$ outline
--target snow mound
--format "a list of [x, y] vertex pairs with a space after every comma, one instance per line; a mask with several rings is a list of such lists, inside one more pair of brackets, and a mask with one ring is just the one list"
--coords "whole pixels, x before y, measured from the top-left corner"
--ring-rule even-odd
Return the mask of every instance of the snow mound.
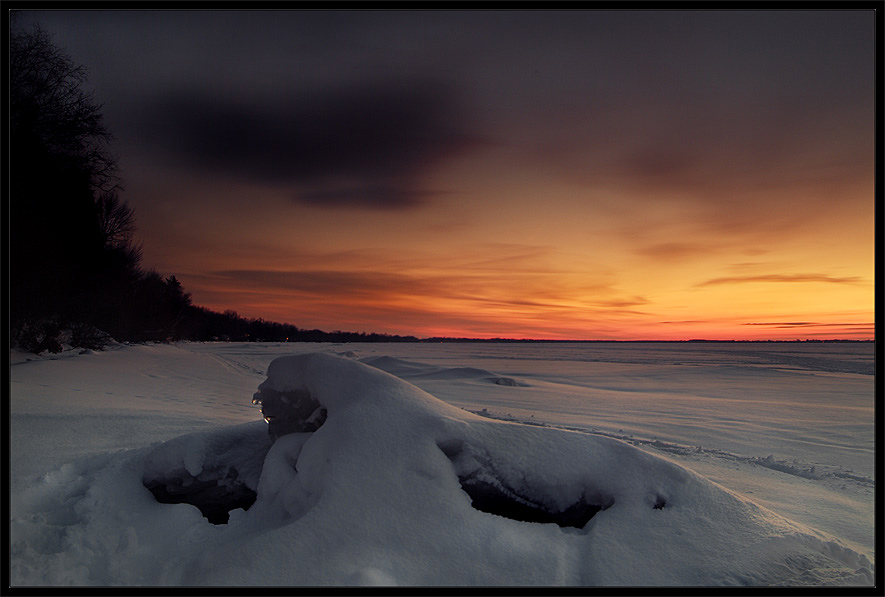
[[[397, 585], [418, 586], [441, 585], [704, 585], [872, 584], [874, 567], [867, 558], [819, 532], [784, 519], [670, 461], [613, 438], [484, 418], [446, 404], [394, 375], [355, 360], [327, 353], [279, 357], [271, 363], [258, 395], [279, 397], [276, 416], [293, 422], [293, 432], [268, 435], [260, 422], [187, 435], [147, 448], [104, 455], [70, 464], [38, 481], [12, 509], [11, 584], [126, 585]], [[214, 524], [201, 512], [200, 503], [159, 503], [149, 486], [168, 486], [166, 493], [186, 494], [188, 485], [203, 493], [213, 483], [231, 490], [212, 489], [206, 499], [216, 512], [230, 506], [227, 524]], [[304, 426], [308, 402], [327, 414], [312, 430]], [[244, 487], [254, 492], [254, 504], [243, 505]]]

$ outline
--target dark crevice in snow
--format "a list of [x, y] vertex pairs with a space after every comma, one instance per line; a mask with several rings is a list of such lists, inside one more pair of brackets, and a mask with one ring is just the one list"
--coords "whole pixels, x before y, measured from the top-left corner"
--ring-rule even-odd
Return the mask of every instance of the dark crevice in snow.
[[280, 391], [270, 388], [262, 388], [254, 395], [252, 403], [261, 406], [261, 412], [268, 425], [268, 433], [275, 438], [291, 433], [314, 432], [325, 422], [327, 411], [307, 390]]
[[487, 457], [476, 452], [457, 440], [439, 442], [438, 446], [452, 462], [462, 488], [471, 500], [471, 505], [479, 511], [523, 522], [542, 523], [554, 523], [563, 528], [569, 527], [583, 529], [597, 513], [610, 507], [614, 503], [612, 498], [585, 489], [577, 501], [563, 509], [550, 504], [535, 496], [547, 494], [540, 486], [525, 483], [518, 489], [512, 486], [495, 471]]
[[543, 504], [528, 499], [497, 484], [469, 478], [465, 479], [459, 478], [462, 487], [471, 499], [474, 508], [480, 511], [523, 522], [544, 523], [554, 523], [562, 527], [582, 528], [599, 512], [608, 506], [588, 502], [583, 499], [563, 510], [555, 510]]
[[237, 479], [237, 470], [229, 469], [224, 473], [202, 473], [195, 477], [182, 468], [163, 478], [144, 479], [143, 484], [154, 496], [157, 502], [165, 504], [179, 504], [184, 503], [196, 506], [209, 522], [216, 525], [228, 523], [230, 511], [239, 508], [247, 511], [257, 499], [257, 493]]

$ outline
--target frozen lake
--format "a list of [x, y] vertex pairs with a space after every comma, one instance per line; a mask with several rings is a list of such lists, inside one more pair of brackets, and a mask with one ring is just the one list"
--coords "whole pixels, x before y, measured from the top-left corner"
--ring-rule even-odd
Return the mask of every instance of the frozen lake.
[[261, 419], [251, 399], [274, 357], [320, 351], [343, 356], [391, 373], [449, 404], [491, 419], [512, 420], [538, 427], [565, 428], [593, 436], [613, 437], [687, 468], [744, 498], [791, 520], [832, 535], [849, 548], [874, 560], [874, 343], [689, 343], [445, 343], [333, 344], [197, 343], [128, 347], [82, 355], [75, 351], [53, 357], [13, 354], [11, 372], [11, 455], [13, 496], [47, 472], [75, 460], [114, 450], [140, 448], [192, 432]]

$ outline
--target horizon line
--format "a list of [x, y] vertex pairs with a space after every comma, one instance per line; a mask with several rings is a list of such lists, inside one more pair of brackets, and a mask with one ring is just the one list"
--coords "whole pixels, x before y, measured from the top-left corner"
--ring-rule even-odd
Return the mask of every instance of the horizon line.
[[[407, 335], [379, 333], [364, 333], [368, 336], [377, 336], [401, 339], [405, 342], [435, 342], [444, 343], [448, 342], [507, 343], [517, 343], [521, 342], [532, 343], [776, 343], [801, 343], [852, 342], [875, 342], [875, 338], [862, 339], [842, 338], [830, 338], [826, 339], [812, 338], [780, 339], [771, 338], [767, 339], [712, 339], [700, 338], [678, 339], [562, 339], [540, 338], [507, 338], [503, 337], [487, 338], [457, 337], [442, 336], [422, 337]], [[281, 343], [359, 343], [359, 340], [287, 340]], [[358, 335], [362, 332], [323, 332], [330, 335], [338, 333]], [[247, 340], [247, 342], [262, 342], [262, 340]], [[379, 341], [366, 341], [365, 343], [376, 343]]]

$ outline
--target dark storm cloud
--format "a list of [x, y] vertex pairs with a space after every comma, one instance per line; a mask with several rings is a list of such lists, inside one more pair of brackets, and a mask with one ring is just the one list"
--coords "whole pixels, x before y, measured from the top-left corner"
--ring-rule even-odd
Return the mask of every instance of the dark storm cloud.
[[[147, 159], [167, 152], [186, 168], [203, 168], [251, 181], [288, 185], [295, 200], [322, 205], [396, 207], [420, 204], [430, 197], [420, 180], [430, 169], [476, 145], [475, 121], [497, 139], [508, 139], [508, 156], [523, 156], [511, 169], [552, 173], [561, 180], [621, 188], [655, 198], [662, 186], [708, 207], [716, 226], [748, 225], [740, 204], [728, 196], [804, 184], [823, 189], [872, 178], [873, 151], [875, 25], [872, 10], [587, 10], [399, 11], [301, 10], [111, 11], [34, 11], [91, 70], [129, 155], [144, 156], [142, 142], [156, 141]], [[148, 119], [138, 135], [129, 135], [129, 122], [147, 98]], [[469, 125], [452, 89], [462, 91], [476, 120]], [[178, 89], [150, 98], [148, 90]], [[436, 77], [446, 85], [421, 78]]]
[[388, 208], [407, 207], [423, 203], [432, 192], [422, 187], [422, 177], [442, 161], [461, 154], [482, 143], [479, 137], [464, 131], [464, 118], [454, 92], [440, 83], [415, 79], [407, 81], [386, 81], [358, 84], [295, 96], [247, 100], [195, 92], [173, 93], [152, 101], [142, 126], [159, 150], [188, 168], [206, 170], [218, 176], [231, 176], [247, 182], [289, 187], [294, 200], [310, 204]]

